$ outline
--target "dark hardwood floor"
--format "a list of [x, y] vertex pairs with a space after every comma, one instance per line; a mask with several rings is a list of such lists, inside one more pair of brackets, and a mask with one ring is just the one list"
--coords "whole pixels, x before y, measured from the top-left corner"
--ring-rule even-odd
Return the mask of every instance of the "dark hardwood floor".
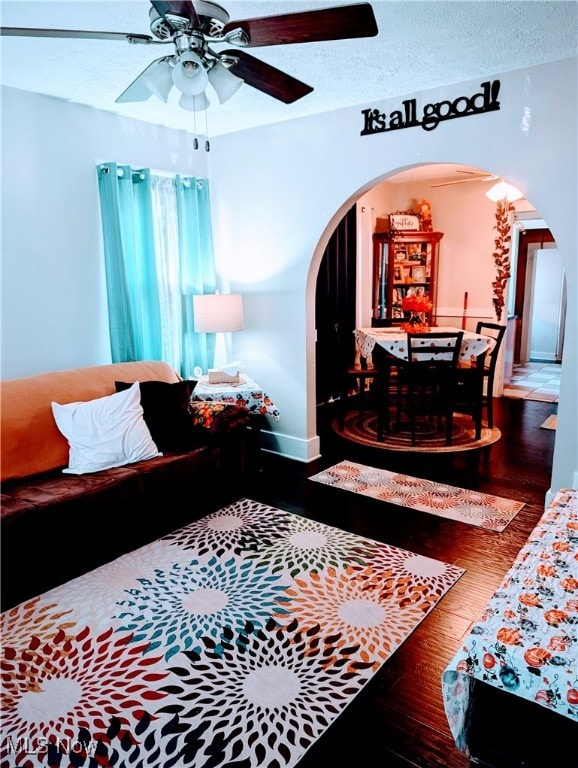
[[[309, 465], [264, 454], [262, 472], [242, 490], [250, 498], [424, 555], [463, 567], [466, 573], [431, 612], [299, 763], [299, 768], [338, 768], [348, 765], [385, 768], [467, 768], [470, 760], [456, 748], [448, 727], [442, 701], [441, 674], [458, 649], [460, 642], [488, 601], [544, 511], [545, 496], [549, 488], [555, 432], [539, 428], [545, 418], [558, 409], [554, 403], [502, 398], [495, 401], [495, 422], [503, 434], [499, 442], [484, 449], [460, 453], [420, 454], [371, 450], [339, 438], [331, 429], [331, 406], [322, 406], [318, 415], [322, 457]], [[524, 501], [526, 505], [501, 534], [336, 489], [307, 480], [310, 475], [345, 458], [366, 464]], [[564, 768], [546, 764], [538, 768]]]

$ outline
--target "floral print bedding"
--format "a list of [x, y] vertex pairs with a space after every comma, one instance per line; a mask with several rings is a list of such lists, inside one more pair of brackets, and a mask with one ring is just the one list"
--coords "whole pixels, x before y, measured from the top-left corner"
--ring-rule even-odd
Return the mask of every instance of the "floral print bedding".
[[447, 718], [458, 747], [464, 751], [467, 747], [467, 708], [474, 679], [533, 702], [578, 723], [578, 490], [562, 490], [557, 495], [535, 528], [496, 592], [442, 676], [442, 687]]

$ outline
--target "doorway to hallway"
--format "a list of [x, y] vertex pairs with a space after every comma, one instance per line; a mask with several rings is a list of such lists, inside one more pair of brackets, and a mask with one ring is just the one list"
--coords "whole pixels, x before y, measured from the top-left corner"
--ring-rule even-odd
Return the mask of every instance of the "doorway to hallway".
[[[563, 261], [550, 230], [544, 227], [535, 229], [525, 228], [519, 237], [516, 268], [515, 307], [514, 312], [516, 316], [516, 332], [514, 360], [522, 363], [537, 361], [560, 363], [562, 359], [564, 338], [566, 307], [566, 294]], [[528, 226], [531, 222], [524, 222], [524, 227]]]
[[505, 386], [502, 395], [504, 397], [521, 398], [529, 400], [534, 400], [557, 403], [559, 396], [561, 367], [559, 363], [525, 362], [514, 364], [511, 381]]

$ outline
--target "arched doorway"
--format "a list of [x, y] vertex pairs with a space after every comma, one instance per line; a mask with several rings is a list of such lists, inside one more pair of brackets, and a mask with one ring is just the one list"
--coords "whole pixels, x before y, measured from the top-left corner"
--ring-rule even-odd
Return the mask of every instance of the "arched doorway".
[[[374, 207], [368, 196], [380, 184], [392, 184], [397, 191], [399, 185], [406, 185], [414, 198], [428, 197], [432, 189], [443, 189], [452, 195], [448, 208], [455, 212], [456, 191], [460, 189], [459, 198], [476, 211], [480, 201], [475, 195], [482, 196], [496, 178], [491, 173], [467, 166], [451, 164], [430, 164], [402, 170], [375, 181], [375, 185], [357, 197], [357, 256], [350, 255], [350, 261], [357, 259], [356, 280], [348, 278], [347, 291], [355, 291], [355, 323], [351, 329], [360, 324], [370, 325], [371, 309], [371, 239], [377, 219], [396, 210], [394, 194], [389, 208]], [[495, 321], [492, 306], [491, 284], [494, 277], [496, 268], [492, 260], [492, 252], [495, 234], [493, 230], [495, 203], [485, 200], [487, 211], [484, 234], [486, 241], [481, 249], [486, 271], [482, 281], [487, 287], [484, 305], [470, 307], [470, 313], [466, 319], [474, 329], [477, 318], [476, 313], [482, 311], [488, 313], [484, 320]], [[453, 306], [444, 306], [447, 315], [443, 324], [459, 325], [464, 318], [463, 290], [456, 290]], [[446, 274], [450, 274], [450, 283], [457, 273], [462, 272], [470, 255], [467, 245], [468, 230], [464, 231], [461, 243], [464, 255], [458, 269], [446, 266]], [[316, 319], [318, 333], [316, 349], [317, 378], [321, 366], [323, 375], [328, 371], [323, 362], [327, 355]], [[449, 231], [453, 224], [451, 216], [441, 212], [442, 197], [436, 191], [438, 206], [437, 215], [445, 224], [433, 228]], [[324, 306], [338, 303], [337, 294], [327, 297], [325, 288], [333, 282], [324, 272], [324, 258], [319, 272], [323, 274], [324, 288]], [[348, 307], [348, 318], [352, 315], [350, 296], [342, 305]], [[507, 324], [507, 305], [499, 322]], [[478, 269], [472, 272], [472, 280], [478, 283]], [[511, 279], [507, 290], [512, 293], [515, 287]], [[448, 305], [447, 297], [452, 291], [451, 286], [444, 298], [444, 305]], [[317, 319], [323, 313], [318, 305], [316, 312]], [[535, 213], [535, 209], [525, 201], [527, 207]], [[502, 378], [500, 373], [497, 378], [501, 388]], [[341, 282], [338, 289], [344, 289], [345, 283]], [[503, 354], [498, 364], [503, 367]], [[479, 233], [472, 233], [472, 237], [478, 238]], [[523, 303], [523, 293], [520, 297]]]

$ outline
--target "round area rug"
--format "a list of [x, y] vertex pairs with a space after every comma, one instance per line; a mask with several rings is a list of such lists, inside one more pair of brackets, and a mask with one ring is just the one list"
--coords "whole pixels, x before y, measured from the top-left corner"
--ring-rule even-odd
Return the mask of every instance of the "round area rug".
[[456, 413], [453, 419], [452, 443], [449, 447], [445, 442], [445, 429], [437, 433], [435, 424], [425, 420], [418, 420], [416, 432], [416, 445], [412, 446], [408, 422], [400, 422], [395, 432], [386, 433], [382, 442], [377, 441], [377, 414], [370, 410], [362, 412], [352, 411], [346, 414], [344, 426], [341, 430], [337, 418], [333, 422], [333, 428], [336, 433], [345, 439], [370, 447], [396, 451], [433, 452], [456, 452], [476, 449], [496, 443], [502, 435], [498, 428], [489, 429], [483, 422], [481, 439], [476, 440], [473, 422], [469, 416]]

